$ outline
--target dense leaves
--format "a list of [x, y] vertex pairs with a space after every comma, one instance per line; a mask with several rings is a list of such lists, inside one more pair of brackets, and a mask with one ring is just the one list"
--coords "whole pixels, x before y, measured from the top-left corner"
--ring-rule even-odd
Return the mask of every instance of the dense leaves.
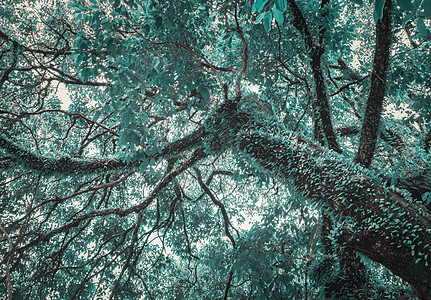
[[0, 2], [0, 246], [1, 259], [0, 292], [7, 299], [49, 298], [54, 299], [318, 299], [326, 298], [355, 299], [431, 299], [431, 157], [431, 61], [430, 54], [431, 0], [351, 0], [243, 0], [221, 1], [191, 0], [157, 1], [112, 0], [23, 0], [7, 1]]

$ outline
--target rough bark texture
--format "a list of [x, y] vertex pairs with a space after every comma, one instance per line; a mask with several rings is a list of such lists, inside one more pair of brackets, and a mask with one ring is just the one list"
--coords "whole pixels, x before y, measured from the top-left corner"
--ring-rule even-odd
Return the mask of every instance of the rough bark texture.
[[[311, 66], [316, 89], [316, 96], [312, 103], [314, 127], [314, 133], [316, 140], [322, 143], [327, 142], [330, 149], [340, 153], [342, 152], [338, 144], [332, 124], [329, 108], [328, 99], [326, 91], [326, 86], [323, 75], [321, 65], [321, 59], [324, 52], [324, 47], [315, 43], [308, 27], [307, 22], [298, 6], [294, 0], [288, 0], [293, 17], [293, 25], [302, 35], [306, 46], [310, 52]], [[322, 27], [319, 32], [319, 39], [322, 40], [326, 29]], [[322, 2], [322, 7], [329, 2], [326, 0]]]
[[[395, 193], [385, 189], [362, 170], [354, 165], [343, 164], [335, 157], [315, 146], [311, 147], [307, 144], [298, 147], [298, 141], [284, 138], [276, 138], [265, 133], [248, 131], [241, 136], [239, 144], [239, 149], [245, 152], [263, 167], [284, 178], [292, 180], [295, 187], [304, 195], [320, 203], [330, 212], [344, 222], [338, 240], [348, 248], [363, 253], [373, 260], [382, 264], [394, 273], [409, 282], [421, 299], [431, 299], [431, 259], [429, 246], [431, 239], [429, 232], [431, 225], [429, 213], [421, 208], [416, 208]], [[282, 151], [269, 151], [269, 149], [282, 149]]]
[[[314, 137], [319, 143], [323, 145], [327, 142], [329, 149], [341, 153], [342, 151], [338, 143], [332, 123], [331, 119], [326, 86], [322, 70], [322, 56], [325, 51], [325, 46], [323, 41], [326, 31], [326, 26], [322, 24], [319, 29], [318, 37], [313, 38], [308, 27], [307, 22], [295, 1], [291, 0], [290, 5], [291, 11], [294, 17], [293, 24], [297, 30], [301, 32], [306, 46], [310, 52], [311, 66], [315, 87], [316, 97], [313, 98], [312, 104], [314, 128]], [[349, 270], [349, 277], [357, 277], [355, 281], [361, 284], [364, 280], [361, 279], [365, 266], [359, 261], [355, 264], [350, 263], [359, 260], [354, 251], [345, 251], [334, 245], [334, 253], [327, 252], [327, 254], [336, 255], [339, 257], [340, 269], [345, 270]], [[347, 297], [348, 293], [346, 291], [353, 287], [341, 279], [336, 283], [326, 285], [325, 290], [328, 296], [331, 294], [338, 297]], [[326, 6], [331, 2], [328, 0], [322, 0], [321, 5], [322, 13], [320, 17], [324, 17], [327, 13]], [[332, 227], [322, 229], [322, 238], [326, 239], [325, 232], [330, 232]], [[325, 222], [321, 225], [324, 227], [330, 224]]]
[[338, 241], [347, 248], [364, 253], [372, 260], [380, 263], [405, 280], [411, 285], [420, 299], [431, 299], [431, 234], [431, 216], [425, 207], [421, 207], [406, 197], [385, 188], [378, 180], [377, 176], [356, 164], [346, 162], [344, 157], [334, 152], [328, 152], [317, 145], [298, 137], [288, 136], [283, 128], [271, 128], [262, 120], [255, 119], [252, 114], [235, 111], [233, 103], [227, 103], [225, 108], [220, 107], [216, 114], [217, 122], [208, 122], [212, 132], [218, 132], [217, 136], [212, 135], [212, 144], [227, 145], [245, 154], [259, 165], [291, 183], [302, 195], [316, 202], [336, 219], [339, 227]]
[[370, 92], [367, 103], [359, 144], [359, 148], [356, 156], [355, 161], [365, 167], [369, 167], [372, 161], [379, 133], [381, 115], [383, 108], [383, 104], [385, 93], [386, 78], [389, 62], [389, 55], [391, 39], [391, 11], [392, 5], [391, 0], [387, 0], [385, 3], [382, 19], [377, 21], [376, 30], [376, 41]]
[[[277, 127], [270, 118], [265, 120], [251, 112], [244, 112], [238, 109], [238, 101], [229, 101], [221, 105], [200, 131], [195, 140], [196, 144], [202, 143], [207, 147], [206, 152], [223, 151], [230, 148], [241, 153], [262, 167], [292, 184], [302, 195], [318, 203], [336, 222], [339, 234], [335, 238], [348, 249], [358, 251], [366, 255], [371, 259], [382, 264], [394, 273], [409, 282], [421, 299], [431, 299], [431, 234], [431, 216], [426, 208], [421, 207], [396, 193], [387, 189], [375, 179], [375, 175], [355, 164], [347, 163], [342, 155], [326, 151], [317, 145], [298, 137], [287, 135], [283, 128]], [[152, 201], [153, 197], [177, 175], [191, 166], [197, 161], [205, 157], [205, 153], [202, 148], [194, 151], [193, 155], [165, 177], [150, 196], [143, 203], [121, 211], [96, 211], [90, 216], [115, 213], [121, 216], [142, 211]], [[73, 226], [89, 218], [85, 214], [64, 227]], [[185, 141], [177, 143], [179, 148], [187, 149]], [[18, 161], [24, 162], [25, 156]], [[35, 163], [36, 171], [40, 166]], [[6, 147], [13, 148], [8, 143]]]
[[[44, 175], [67, 174], [65, 175], [78, 174], [104, 173], [122, 169], [120, 170], [138, 168], [142, 161], [134, 161], [127, 163], [119, 159], [83, 159], [65, 156], [61, 158], [56, 158], [39, 156], [17, 145], [11, 140], [0, 135], [0, 148], [11, 156], [9, 161], [17, 163], [23, 167], [36, 171]], [[202, 139], [206, 134], [203, 127], [185, 137], [167, 145], [160, 154], [146, 157], [149, 160], [153, 159], [156, 160], [162, 157], [165, 158], [176, 155], [184, 151], [193, 149], [202, 144]]]
[[321, 66], [321, 57], [324, 51], [319, 49], [312, 50], [312, 65], [313, 77], [315, 82], [316, 88], [316, 97], [313, 102], [313, 109], [315, 117], [315, 127], [314, 131], [316, 140], [321, 141], [326, 140], [330, 149], [340, 153], [342, 152], [337, 142], [331, 119], [329, 110], [329, 106], [327, 98], [326, 87], [323, 77]]

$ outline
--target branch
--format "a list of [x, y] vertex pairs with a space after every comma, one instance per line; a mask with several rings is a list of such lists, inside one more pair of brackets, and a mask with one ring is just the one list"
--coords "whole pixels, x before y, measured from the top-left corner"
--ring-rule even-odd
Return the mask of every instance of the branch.
[[423, 143], [424, 144], [423, 147], [426, 153], [430, 153], [429, 152], [431, 145], [431, 130], [430, 130], [426, 133]]
[[3, 85], [9, 78], [10, 73], [13, 71], [17, 63], [18, 49], [18, 43], [14, 42], [13, 41], [13, 45], [12, 54], [13, 58], [11, 66], [6, 70], [2, 77], [0, 81], [0, 87], [4, 86]]
[[[386, 142], [389, 145], [398, 151], [398, 152], [403, 153], [406, 149], [406, 144], [400, 136], [399, 134], [388, 128], [383, 128], [383, 129], [380, 133], [380, 138]], [[352, 136], [357, 134], [360, 133], [360, 127], [358, 126], [348, 126], [346, 127], [341, 127], [336, 130], [340, 136]]]
[[239, 24], [238, 17], [238, 10], [239, 0], [237, 0], [235, 4], [235, 15], [236, 30], [238, 33], [242, 42], [243, 46], [243, 51], [242, 66], [236, 82], [235, 85], [235, 89], [236, 97], [241, 97], [240, 84], [240, 82], [247, 68], [248, 62], [248, 45], [245, 39], [244, 33], [243, 32]]
[[294, 187], [304, 196], [318, 203], [348, 229], [354, 226], [355, 230], [348, 230], [348, 234], [339, 236], [347, 246], [364, 254], [373, 260], [382, 264], [394, 273], [407, 281], [416, 289], [431, 296], [431, 271], [428, 266], [431, 262], [431, 250], [426, 245], [431, 243], [431, 217], [426, 208], [420, 207], [402, 197], [398, 194], [387, 189], [365, 170], [354, 164], [350, 165], [342, 163], [342, 158], [334, 153], [328, 152], [315, 145], [311, 147], [307, 143], [300, 145], [295, 137], [288, 138], [271, 136], [267, 131], [261, 132], [250, 129], [243, 131], [237, 149], [244, 152], [258, 164], [282, 178], [290, 178]]
[[[7, 282], [8, 300], [12, 300], [13, 298], [12, 287], [10, 273], [10, 264], [12, 256], [10, 256], [6, 262], [5, 271], [6, 280]], [[13, 251], [14, 246], [13, 245], [12, 240], [8, 232], [0, 225], [0, 232], [1, 230], [7, 239], [10, 247], [10, 251]]]
[[345, 86], [340, 87], [336, 87], [339, 89], [337, 91], [329, 95], [331, 97], [336, 95], [346, 89], [353, 85], [357, 84], [361, 82], [370, 76], [371, 75], [367, 75], [357, 80], [344, 85]]
[[[347, 97], [346, 96], [342, 91], [343, 90], [340, 90], [342, 98], [350, 105], [352, 109], [355, 116], [359, 119], [361, 119], [361, 115], [358, 113], [356, 108], [354, 102]], [[330, 71], [328, 67], [328, 76], [329, 80], [333, 83], [336, 88], [339, 89], [339, 86], [337, 82], [332, 78]], [[337, 95], [335, 94], [336, 93], [332, 94], [329, 96]]]
[[80, 113], [75, 113], [66, 111], [59, 109], [46, 109], [44, 110], [40, 110], [33, 112], [27, 112], [21, 113], [19, 114], [8, 111], [0, 110], [0, 114], [10, 114], [14, 116], [18, 119], [20, 119], [33, 115], [39, 115], [45, 113], [51, 113], [49, 112], [57, 113], [57, 112], [65, 114], [70, 116], [77, 117], [84, 119], [86, 121], [91, 124], [94, 124], [104, 129], [114, 135], [118, 137], [120, 137], [120, 135], [111, 128], [107, 127], [107, 126], [95, 121], [88, 117]]
[[371, 86], [361, 132], [361, 135], [357, 154], [354, 161], [364, 167], [369, 167], [372, 161], [374, 154], [380, 127], [381, 114], [383, 109], [383, 101], [385, 96], [386, 86], [386, 79], [389, 63], [389, 59], [391, 40], [391, 18], [392, 0], [386, 0], [383, 13], [382, 19], [377, 21], [376, 30], [376, 41], [372, 74], [371, 77]]
[[0, 135], [0, 147], [13, 157], [15, 162], [26, 168], [31, 169], [44, 175], [61, 174], [90, 174], [96, 172], [106, 172], [126, 168], [134, 168], [140, 165], [138, 162], [128, 164], [119, 159], [78, 159], [70, 157], [63, 157], [59, 159], [40, 156], [36, 155], [31, 152], [16, 145], [10, 140]]
[[[97, 217], [101, 217], [111, 215], [116, 215], [120, 217], [124, 217], [134, 213], [140, 213], [146, 209], [154, 200], [159, 193], [177, 176], [186, 170], [199, 160], [203, 159], [206, 155], [202, 148], [198, 148], [191, 154], [189, 158], [184, 161], [163, 177], [155, 187], [149, 196], [141, 203], [125, 209], [116, 208], [101, 210], [91, 211], [76, 217], [64, 225], [45, 234], [38, 233], [38, 237], [27, 244], [15, 250], [16, 251], [21, 252], [43, 241], [47, 242], [54, 236], [60, 233], [65, 232], [80, 225], [84, 221]], [[6, 254], [1, 263], [3, 264], [8, 259], [10, 254]]]
[[201, 187], [210, 198], [214, 204], [216, 204], [220, 209], [221, 210], [224, 221], [225, 233], [226, 235], [230, 240], [234, 248], [236, 247], [236, 244], [234, 239], [232, 235], [230, 234], [229, 229], [229, 225], [233, 227], [231, 223], [230, 222], [227, 212], [223, 203], [216, 198], [207, 185], [203, 182], [201, 173], [200, 172], [198, 168], [194, 168], [195, 171], [197, 175], [197, 178], [198, 182]]
[[[50, 158], [33, 154], [31, 151], [23, 149], [22, 147], [18, 146], [10, 140], [0, 135], [0, 148], [7, 152], [12, 158], [14, 162], [24, 167], [45, 175], [66, 174], [89, 174], [99, 172], [109, 172], [121, 169], [133, 169], [139, 167], [141, 161], [135, 161], [127, 164], [120, 159], [81, 159], [70, 157], [54, 158]], [[199, 128], [198, 130], [183, 138], [169, 144], [163, 149], [161, 153], [146, 157], [146, 159], [157, 159], [172, 156], [191, 149], [202, 144], [202, 138], [206, 136], [206, 132], [203, 128]]]
[[228, 282], [227, 282], [224, 294], [224, 298], [222, 299], [226, 300], [228, 299], [228, 295], [231, 285], [232, 285], [233, 273], [234, 272], [230, 271], [229, 274]]
[[295, 1], [296, 0], [289, 0], [287, 1], [293, 14], [293, 21], [292, 25], [301, 33], [304, 38], [304, 41], [307, 47], [311, 50], [314, 46], [313, 40], [306, 21], [303, 15]]
[[36, 53], [46, 55], [52, 55], [56, 57], [57, 57], [61, 55], [69, 55], [73, 53], [73, 52], [68, 49], [63, 49], [51, 51], [42, 50], [36, 49], [32, 49], [24, 45], [19, 44], [7, 35], [7, 34], [0, 30], [0, 38], [6, 41], [15, 43], [25, 51], [33, 53]]
[[183, 221], [183, 230], [186, 240], [187, 247], [187, 251], [191, 257], [196, 258], [194, 259], [200, 260], [200, 258], [192, 253], [192, 251], [189, 238], [188, 235], [186, 225], [186, 220], [183, 208], [182, 209], [182, 205], [180, 209]]
[[[324, 52], [324, 48], [320, 45], [316, 45], [309, 30], [307, 22], [298, 6], [294, 0], [289, 0], [288, 2], [293, 15], [293, 25], [303, 36], [306, 47], [310, 53], [311, 63], [316, 92], [316, 97], [312, 103], [313, 112], [314, 130], [315, 139], [323, 145], [326, 140], [330, 149], [335, 151], [341, 154], [342, 151], [336, 139], [336, 136], [332, 124], [326, 90], [326, 85], [322, 74], [321, 57]], [[322, 27], [320, 33], [323, 38], [325, 30]], [[325, 0], [320, 4], [325, 5], [327, 1]]]
[[340, 137], [347, 136], [352, 136], [357, 134], [360, 133], [360, 127], [358, 126], [348, 126], [346, 127], [341, 127], [336, 129], [336, 130]]

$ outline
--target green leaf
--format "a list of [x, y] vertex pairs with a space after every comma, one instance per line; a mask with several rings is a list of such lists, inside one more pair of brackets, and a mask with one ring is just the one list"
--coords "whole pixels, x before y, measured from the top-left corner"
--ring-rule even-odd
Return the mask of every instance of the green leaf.
[[160, 67], [160, 62], [161, 62], [160, 58], [156, 58], [153, 62], [153, 66], [156, 71], [159, 72], [160, 72], [160, 68], [159, 65]]
[[397, 0], [398, 4], [402, 10], [407, 11], [411, 11], [413, 10], [413, 6], [410, 0]]
[[422, 199], [427, 205], [431, 203], [431, 192], [427, 192], [422, 195]]
[[429, 34], [429, 33], [424, 22], [424, 19], [422, 18], [418, 18], [417, 21], [417, 25], [419, 33], [419, 35], [425, 38], [427, 38]]
[[383, 10], [385, 6], [385, 1], [387, 0], [376, 0], [376, 3], [374, 7], [374, 21], [376, 21], [376, 22], [382, 18], [383, 14]]
[[148, 117], [148, 114], [146, 112], [142, 112], [139, 117], [140, 122], [143, 124], [147, 121]]
[[419, 12], [417, 12], [420, 7], [421, 3], [424, 1], [422, 0], [412, 0], [413, 10], [417, 13]]
[[207, 102], [210, 97], [209, 90], [204, 86], [200, 86], [199, 88], [198, 86], [197, 92], [201, 94], [203, 99], [200, 101]]
[[285, 0], [276, 0], [275, 3], [277, 7], [277, 8], [279, 11], [284, 12], [286, 10], [287, 6], [287, 1]]
[[121, 115], [121, 122], [125, 125], [129, 124], [131, 119], [131, 115], [129, 111], [127, 110], [125, 111], [123, 111]]
[[130, 133], [129, 142], [130, 144], [135, 145], [139, 145], [140, 141], [140, 136], [137, 132], [133, 131]]
[[97, 121], [97, 120], [100, 116], [101, 115], [101, 111], [96, 111], [95, 115], [94, 113], [93, 121]]
[[163, 19], [159, 16], [155, 18], [155, 25], [157, 29], [158, 29], [162, 28], [163, 24]]
[[276, 20], [278, 24], [282, 25], [284, 22], [284, 18], [283, 13], [279, 10], [277, 9], [276, 5], [273, 5], [272, 11], [275, 19]]
[[124, 132], [126, 133], [123, 133], [118, 141], [118, 146], [120, 147], [124, 147], [122, 146], [126, 145], [127, 142], [129, 137], [129, 133], [128, 132]]
[[272, 14], [270, 11], [266, 11], [268, 12], [265, 12], [263, 19], [263, 25], [266, 31], [269, 32], [271, 30]]
[[383, 15], [384, 5], [385, 4], [385, 0], [376, 0], [374, 12], [374, 19], [376, 22], [381, 19]]
[[121, 72], [119, 75], [119, 78], [122, 83], [124, 83], [128, 82], [128, 77], [125, 72]]
[[403, 17], [402, 24], [402, 28], [403, 26], [404, 28], [407, 23], [408, 22], [413, 18], [413, 14], [409, 14], [411, 13], [407, 14]]
[[255, 22], [253, 23], [258, 24], [262, 21], [262, 20], [265, 14], [264, 13], [260, 13], [257, 17]]
[[89, 68], [86, 68], [82, 70], [81, 74], [82, 82], [85, 83], [88, 81], [91, 75], [91, 72]]
[[431, 19], [431, 0], [424, 0], [423, 2], [424, 12], [424, 16], [429, 19]]
[[252, 8], [252, 11], [255, 11], [259, 13], [262, 12], [263, 9], [265, 4], [266, 4], [267, 0], [256, 0], [256, 1]]

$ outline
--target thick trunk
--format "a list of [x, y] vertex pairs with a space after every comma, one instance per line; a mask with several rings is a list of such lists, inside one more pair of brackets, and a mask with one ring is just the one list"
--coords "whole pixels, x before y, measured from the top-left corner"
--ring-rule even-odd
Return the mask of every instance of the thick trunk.
[[365, 254], [371, 259], [382, 264], [394, 273], [409, 282], [421, 299], [431, 299], [431, 253], [430, 249], [431, 237], [429, 231], [431, 227], [431, 219], [427, 210], [411, 204], [399, 195], [384, 188], [362, 169], [355, 165], [340, 162], [341, 158], [328, 153], [317, 146], [297, 139], [282, 137], [277, 138], [265, 132], [254, 131], [248, 128], [241, 136], [238, 148], [246, 153], [263, 167], [272, 171], [279, 176], [292, 181], [295, 188], [305, 196], [319, 203], [337, 218], [342, 226], [338, 238], [342, 245]]
[[[223, 151], [229, 147], [244, 153], [252, 160], [281, 178], [290, 182], [304, 196], [312, 199], [332, 215], [337, 222], [339, 233], [336, 237], [341, 245], [364, 254], [373, 260], [380, 263], [411, 284], [421, 299], [431, 299], [431, 234], [431, 217], [427, 209], [412, 203], [401, 196], [385, 188], [376, 180], [376, 176], [355, 164], [346, 163], [344, 157], [333, 152], [326, 151], [319, 146], [301, 138], [286, 136], [282, 128], [275, 125], [274, 120], [266, 121], [260, 117], [238, 110], [236, 100], [221, 106], [199, 131], [189, 137], [172, 144], [176, 150], [189, 148], [191, 144], [195, 146], [204, 144], [208, 151]], [[111, 210], [93, 212], [88, 216], [111, 214], [124, 215], [140, 211], [150, 202], [146, 201], [141, 204], [121, 211]], [[2, 148], [17, 155], [21, 153], [23, 157], [17, 158], [17, 162], [24, 162], [28, 153], [3, 140]], [[26, 167], [40, 171], [41, 158], [31, 155], [31, 161], [26, 163]], [[191, 166], [195, 162], [206, 155], [202, 150], [195, 158], [181, 168], [175, 175]], [[174, 178], [167, 176], [160, 184], [158, 191]], [[101, 165], [101, 171], [105, 171], [105, 167]]]

